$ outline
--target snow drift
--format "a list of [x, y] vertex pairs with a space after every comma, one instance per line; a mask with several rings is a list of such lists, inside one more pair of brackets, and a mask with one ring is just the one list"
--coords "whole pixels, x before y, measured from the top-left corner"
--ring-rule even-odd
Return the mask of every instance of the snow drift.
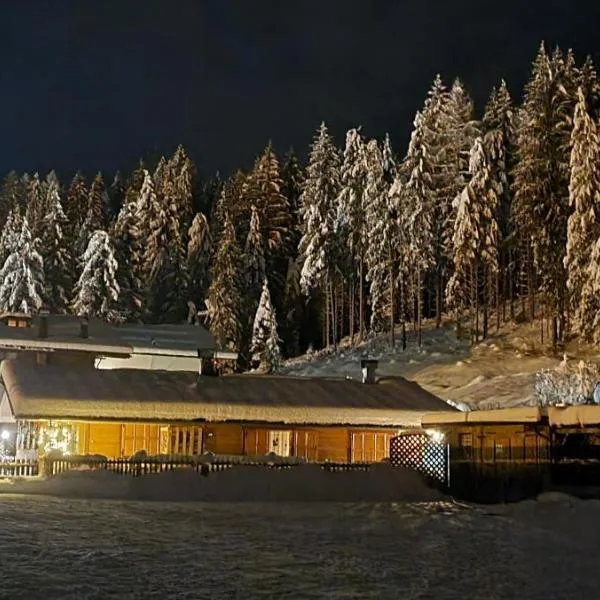
[[368, 471], [330, 472], [322, 469], [317, 465], [303, 465], [287, 469], [272, 469], [242, 465], [204, 476], [190, 469], [185, 469], [136, 477], [101, 471], [72, 471], [52, 478], [31, 480], [16, 480], [0, 482], [0, 494], [32, 494], [76, 498], [171, 501], [309, 501], [362, 502], [415, 502], [440, 500], [444, 497], [441, 492], [428, 486], [417, 473], [385, 464], [375, 465]]

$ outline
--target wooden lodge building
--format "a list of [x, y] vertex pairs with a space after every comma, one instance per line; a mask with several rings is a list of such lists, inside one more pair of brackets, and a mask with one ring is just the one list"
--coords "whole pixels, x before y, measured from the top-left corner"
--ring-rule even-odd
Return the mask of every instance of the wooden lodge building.
[[97, 454], [112, 458], [128, 457], [143, 450], [148, 454], [194, 455], [210, 452], [222, 455], [263, 455], [273, 452], [282, 456], [300, 457], [308, 461], [373, 462], [389, 457], [390, 440], [400, 430], [419, 428], [424, 414], [449, 410], [449, 404], [402, 377], [375, 377], [376, 361], [363, 361], [363, 380], [273, 376], [246, 374], [214, 375], [214, 369], [207, 372], [206, 363], [232, 358], [225, 353], [216, 353], [211, 335], [200, 326], [115, 326], [69, 317], [39, 317], [0, 325], [0, 350], [6, 354], [0, 368], [4, 390], [0, 407], [0, 418], [17, 424], [17, 456], [34, 458], [55, 449], [71, 454], [88, 455]]

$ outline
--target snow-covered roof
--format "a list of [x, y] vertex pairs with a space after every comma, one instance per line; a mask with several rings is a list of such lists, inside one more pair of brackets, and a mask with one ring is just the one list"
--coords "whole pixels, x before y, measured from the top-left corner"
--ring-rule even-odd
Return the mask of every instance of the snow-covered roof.
[[600, 405], [572, 405], [564, 407], [547, 407], [548, 418], [550, 426], [563, 427], [582, 427], [590, 425], [596, 425], [600, 424]]
[[199, 325], [177, 324], [157, 325], [135, 324], [112, 325], [99, 319], [92, 318], [88, 320], [88, 337], [82, 338], [81, 333], [82, 318], [69, 315], [45, 315], [47, 327], [46, 337], [39, 337], [41, 316], [32, 316], [30, 327], [11, 327], [0, 322], [0, 348], [42, 350], [71, 350], [128, 355], [133, 353], [190, 354], [197, 355], [198, 350], [212, 350], [216, 348], [214, 339], [208, 330]]
[[421, 425], [421, 417], [427, 412], [447, 410], [448, 405], [413, 382], [400, 377], [385, 377], [372, 384], [363, 384], [355, 380], [316, 378], [300, 378], [257, 375], [227, 375], [220, 377], [199, 377], [191, 373], [138, 370], [117, 370], [75, 369], [57, 365], [37, 365], [21, 360], [7, 360], [0, 365], [0, 372], [16, 418], [45, 419], [104, 420], [187, 421], [191, 420], [269, 422], [274, 423], [417, 427]]
[[439, 425], [467, 423], [471, 424], [480, 423], [526, 423], [537, 422], [541, 420], [542, 414], [540, 407], [517, 407], [513, 408], [462, 412], [441, 412], [430, 414], [425, 414], [422, 418], [421, 424], [424, 427]]

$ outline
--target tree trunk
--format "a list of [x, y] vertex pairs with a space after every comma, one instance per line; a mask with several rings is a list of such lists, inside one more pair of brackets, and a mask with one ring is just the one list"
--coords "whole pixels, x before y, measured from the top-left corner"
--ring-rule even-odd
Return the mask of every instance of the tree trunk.
[[329, 348], [329, 333], [330, 329], [329, 316], [329, 283], [327, 283], [325, 287], [325, 297], [324, 310], [325, 314], [323, 338], [325, 348]]
[[442, 271], [440, 266], [436, 270], [436, 328], [440, 328], [442, 320]]
[[406, 328], [406, 304], [407, 306], [406, 297], [406, 287], [404, 284], [404, 277], [401, 277], [400, 280], [400, 316], [402, 327], [402, 347], [403, 351], [407, 349]]
[[351, 345], [354, 346], [355, 340], [354, 341], [355, 333], [355, 329], [354, 331], [355, 323], [355, 282], [354, 277], [352, 277], [349, 286], [349, 333], [351, 341]]
[[364, 261], [361, 255], [359, 262], [359, 340], [362, 341], [364, 337], [364, 301], [363, 296], [364, 292], [363, 279], [363, 271]]
[[487, 339], [488, 333], [488, 306], [490, 301], [491, 293], [490, 295], [491, 284], [490, 286], [491, 281], [489, 275], [488, 267], [484, 267], [483, 274], [483, 314], [482, 333], [482, 337], [484, 340]]
[[422, 320], [423, 302], [421, 269], [418, 265], [417, 272], [417, 342], [419, 347], [423, 346], [422, 345]]

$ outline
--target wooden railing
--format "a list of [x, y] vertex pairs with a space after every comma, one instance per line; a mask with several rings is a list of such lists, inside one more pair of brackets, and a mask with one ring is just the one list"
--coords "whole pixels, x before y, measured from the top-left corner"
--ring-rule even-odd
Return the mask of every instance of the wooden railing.
[[[150, 457], [146, 459], [113, 459], [93, 458], [73, 456], [74, 457], [48, 458], [42, 459], [42, 474], [49, 477], [55, 476], [73, 470], [103, 470], [123, 475], [138, 476], [184, 469], [191, 469], [202, 475], [206, 476], [211, 473], [224, 471], [234, 467], [258, 467], [274, 470], [287, 470], [292, 469], [304, 463], [296, 461], [290, 462], [281, 461], [273, 462], [267, 461], [237, 460], [215, 460], [208, 462], [202, 462], [192, 457], [188, 458], [158, 459]], [[329, 472], [370, 471], [371, 464], [366, 463], [337, 463], [325, 462], [319, 464], [321, 469]]]

